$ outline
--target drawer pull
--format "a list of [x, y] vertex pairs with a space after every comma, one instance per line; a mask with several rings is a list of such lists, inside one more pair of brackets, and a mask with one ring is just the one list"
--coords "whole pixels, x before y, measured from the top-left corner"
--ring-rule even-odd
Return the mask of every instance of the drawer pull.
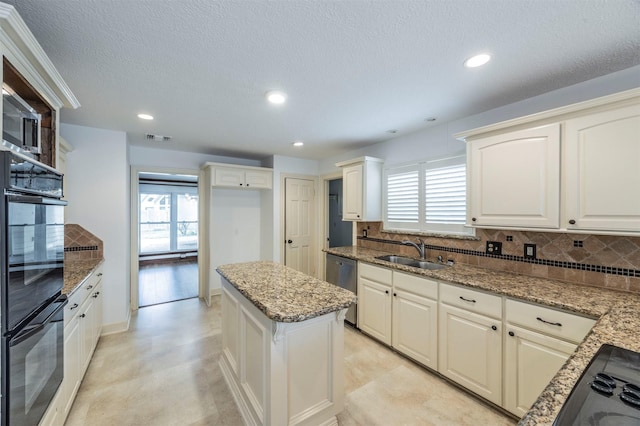
[[536, 319], [541, 322], [545, 323], [546, 324], [557, 326], [562, 326], [562, 324], [558, 322], [550, 322], [543, 319], [539, 317], [536, 318]]
[[461, 296], [459, 298], [464, 301], [474, 303], [476, 303], [476, 300], [472, 299], [468, 299]]
[[85, 288], [88, 290], [92, 289], [93, 287], [93, 285], [89, 285]]
[[101, 272], [96, 275], [99, 277], [100, 277], [104, 274]]
[[69, 310], [73, 310], [77, 308], [79, 305], [76, 303], [74, 303], [69, 309]]

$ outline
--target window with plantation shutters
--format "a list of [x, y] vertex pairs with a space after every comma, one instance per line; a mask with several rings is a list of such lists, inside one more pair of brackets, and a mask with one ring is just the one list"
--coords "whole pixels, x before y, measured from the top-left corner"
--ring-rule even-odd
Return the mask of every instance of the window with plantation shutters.
[[465, 227], [466, 213], [466, 162], [464, 156], [452, 157], [428, 161], [402, 167], [385, 170], [385, 229], [414, 230], [424, 232], [447, 233], [468, 233], [473, 232]]
[[386, 219], [390, 227], [401, 229], [412, 229], [416, 230], [420, 228], [420, 210], [419, 206], [420, 186], [420, 171], [418, 166], [390, 170], [386, 175]]

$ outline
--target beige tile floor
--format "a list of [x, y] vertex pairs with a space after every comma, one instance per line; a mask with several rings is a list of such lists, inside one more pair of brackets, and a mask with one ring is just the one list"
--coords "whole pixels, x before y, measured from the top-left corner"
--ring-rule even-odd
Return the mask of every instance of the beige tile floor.
[[[101, 338], [67, 421], [66, 426], [191, 425], [242, 425], [241, 417], [221, 375], [218, 365], [221, 347], [220, 316], [219, 300], [215, 299], [212, 310], [196, 298], [141, 309], [132, 318], [130, 331]], [[347, 327], [345, 335], [345, 382], [346, 398], [345, 409], [338, 417], [339, 425], [385, 425], [514, 425], [513, 420], [495, 411], [467, 394], [361, 334]]]

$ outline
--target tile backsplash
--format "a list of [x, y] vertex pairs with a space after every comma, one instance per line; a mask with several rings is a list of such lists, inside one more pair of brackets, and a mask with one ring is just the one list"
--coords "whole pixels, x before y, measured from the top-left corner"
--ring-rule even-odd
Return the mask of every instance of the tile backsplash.
[[65, 240], [64, 242], [65, 260], [101, 259], [104, 255], [103, 245], [103, 241], [91, 233], [81, 226], [76, 224], [65, 224], [64, 228]]
[[[439, 256], [457, 262], [499, 270], [564, 281], [640, 293], [640, 237], [522, 231], [483, 229], [476, 229], [476, 238], [468, 239], [435, 237], [392, 232], [382, 230], [382, 222], [362, 222], [358, 225], [358, 235], [362, 236], [366, 228], [367, 238], [358, 237], [358, 246], [382, 250], [416, 258], [418, 254], [414, 247], [399, 244], [404, 239], [414, 240], [418, 237], [422, 238], [427, 245], [427, 256], [431, 261]], [[486, 241], [494, 241], [502, 243], [502, 255], [486, 254]], [[524, 243], [536, 245], [536, 259], [524, 258]]]

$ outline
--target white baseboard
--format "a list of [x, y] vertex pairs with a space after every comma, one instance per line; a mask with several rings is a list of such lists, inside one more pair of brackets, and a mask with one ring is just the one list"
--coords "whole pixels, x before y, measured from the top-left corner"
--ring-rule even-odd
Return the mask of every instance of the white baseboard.
[[131, 311], [128, 312], [127, 320], [122, 322], [113, 323], [105, 325], [103, 325], [102, 329], [101, 336], [107, 336], [105, 335], [115, 334], [128, 331], [130, 323], [131, 317]]
[[214, 296], [221, 295], [222, 290], [220, 289], [222, 288], [214, 288], [210, 290], [210, 297]]
[[227, 360], [225, 359], [224, 354], [220, 356], [219, 365], [224, 379], [230, 391], [238, 409], [244, 421], [245, 425], [252, 426], [258, 426], [252, 415], [249, 407], [242, 396], [240, 389], [237, 385], [235, 380], [232, 377], [232, 373], [231, 369], [227, 364]]

